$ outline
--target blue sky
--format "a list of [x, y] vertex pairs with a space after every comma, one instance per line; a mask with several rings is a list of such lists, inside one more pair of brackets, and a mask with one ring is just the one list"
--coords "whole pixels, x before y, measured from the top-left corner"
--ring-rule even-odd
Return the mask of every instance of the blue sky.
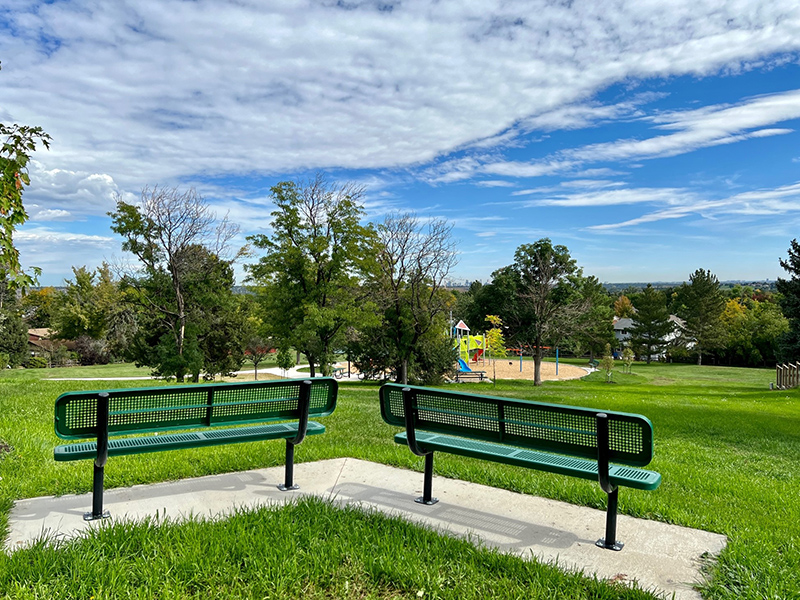
[[461, 257], [452, 279], [488, 280], [493, 270], [511, 263], [516, 246], [545, 237], [567, 246], [585, 272], [608, 282], [683, 281], [697, 268], [711, 269], [721, 280], [782, 277], [778, 262], [800, 231], [800, 4], [792, 1], [550, 2], [293, 1], [141, 0], [134, 2], [0, 0], [0, 121], [42, 126], [53, 138], [51, 150], [36, 152], [25, 200], [32, 218], [15, 236], [24, 264], [43, 267], [42, 284], [60, 284], [73, 266], [127, 263], [107, 216], [117, 195], [134, 202], [145, 185], [196, 187], [220, 216], [226, 213], [248, 234], [269, 232], [269, 188], [280, 180], [305, 178], [320, 170], [332, 180], [354, 180], [367, 187], [367, 218], [377, 222], [394, 210], [452, 221]]

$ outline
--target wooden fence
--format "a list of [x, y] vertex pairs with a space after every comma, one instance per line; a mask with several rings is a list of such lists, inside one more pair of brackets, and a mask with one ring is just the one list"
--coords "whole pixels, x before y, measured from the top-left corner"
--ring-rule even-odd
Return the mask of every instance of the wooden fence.
[[784, 364], [776, 364], [776, 385], [777, 389], [787, 389], [800, 386], [800, 363], [794, 364], [790, 363]]

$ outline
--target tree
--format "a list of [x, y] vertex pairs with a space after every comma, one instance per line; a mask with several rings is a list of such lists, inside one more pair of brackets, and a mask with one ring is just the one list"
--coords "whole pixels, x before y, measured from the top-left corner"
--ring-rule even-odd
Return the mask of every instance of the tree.
[[315, 374], [315, 365], [320, 365], [324, 375], [331, 375], [335, 352], [345, 346], [345, 333], [349, 327], [359, 326], [374, 316], [374, 308], [367, 302], [361, 283], [374, 255], [374, 231], [362, 225], [364, 188], [353, 183], [339, 185], [328, 183], [320, 173], [314, 179], [307, 182], [282, 182], [271, 188], [272, 199], [277, 208], [272, 213], [272, 235], [260, 234], [248, 238], [256, 247], [267, 251], [255, 264], [246, 265], [250, 280], [256, 284], [266, 330], [281, 347], [291, 346], [306, 355], [310, 363], [312, 378]]
[[21, 305], [24, 320], [30, 328], [50, 328], [53, 315], [56, 309], [56, 299], [58, 295], [54, 287], [45, 287], [38, 290], [29, 290], [22, 296]]
[[594, 276], [584, 276], [577, 274], [570, 277], [570, 281], [575, 288], [576, 292], [575, 300], [584, 310], [578, 313], [572, 324], [563, 324], [561, 331], [568, 347], [578, 355], [588, 350], [592, 357], [601, 354], [606, 344], [615, 342], [613, 323], [613, 310], [609, 303], [609, 298], [602, 283]]
[[65, 281], [65, 291], [56, 297], [56, 306], [52, 321], [52, 324], [58, 338], [73, 340], [83, 336], [98, 340], [104, 337], [107, 329], [108, 314], [115, 300], [114, 293], [106, 289], [101, 292], [100, 288], [115, 288], [109, 266], [105, 264], [94, 272], [89, 271], [85, 266], [72, 268], [74, 279]]
[[27, 328], [19, 313], [14, 306], [7, 305], [0, 312], [0, 353], [8, 356], [7, 361], [10, 366], [15, 367], [22, 365], [28, 354], [28, 337]]
[[496, 315], [487, 315], [486, 319], [492, 326], [486, 333], [486, 344], [489, 355], [492, 360], [493, 370], [493, 382], [496, 382], [496, 359], [507, 357], [506, 343], [502, 331], [502, 319]]
[[724, 351], [728, 364], [747, 366], [763, 366], [775, 362], [779, 351], [779, 342], [784, 334], [789, 330], [788, 320], [782, 314], [779, 306], [771, 302], [760, 302], [753, 300], [743, 300], [736, 298], [727, 301], [721, 316], [722, 327], [725, 332]]
[[686, 323], [683, 328], [686, 335], [694, 344], [694, 350], [697, 354], [697, 364], [702, 365], [702, 355], [721, 345], [723, 334], [720, 322], [720, 316], [723, 310], [725, 301], [721, 292], [719, 283], [715, 275], [703, 269], [698, 269], [690, 277], [690, 283], [682, 285], [678, 292], [680, 300], [680, 315]]
[[268, 339], [256, 334], [251, 334], [247, 339], [245, 346], [245, 356], [253, 363], [254, 369], [254, 379], [258, 381], [258, 365], [266, 359], [274, 350], [274, 348]]
[[630, 330], [631, 338], [630, 343], [644, 355], [648, 365], [651, 361], [652, 356], [660, 354], [668, 344], [666, 338], [673, 330], [673, 324], [670, 320], [670, 315], [667, 308], [665, 296], [648, 284], [637, 301], [637, 309], [632, 318], [632, 326]]
[[629, 374], [631, 373], [631, 369], [635, 356], [633, 350], [629, 347], [625, 347], [622, 353], [622, 357], [623, 363]]
[[614, 315], [621, 318], [628, 318], [633, 317], [635, 312], [634, 307], [629, 297], [623, 294], [618, 297], [618, 298], [614, 303]]
[[[19, 259], [19, 253], [13, 242], [13, 234], [16, 228], [27, 222], [28, 215], [23, 204], [22, 197], [24, 188], [30, 184], [28, 165], [31, 155], [39, 144], [49, 149], [51, 137], [40, 128], [14, 124], [8, 125], [0, 123], [0, 183], [0, 269], [5, 275], [12, 289], [25, 288], [34, 284], [36, 278], [41, 272], [39, 268], [33, 267], [33, 275], [27, 274], [23, 271]], [[0, 311], [2, 306], [0, 299]]]
[[[238, 227], [229, 223], [227, 217], [218, 222], [205, 201], [194, 189], [182, 192], [176, 188], [169, 189], [157, 187], [143, 189], [140, 206], [129, 204], [118, 198], [115, 212], [109, 213], [112, 218], [112, 230], [124, 238], [123, 250], [133, 253], [141, 265], [142, 270], [124, 275], [123, 283], [131, 301], [137, 304], [142, 325], [131, 344], [130, 355], [138, 364], [151, 366], [156, 374], [181, 380], [190, 372], [196, 380], [204, 362], [200, 344], [204, 322], [210, 322], [213, 312], [215, 326], [227, 329], [234, 317], [235, 304], [231, 301], [233, 281], [232, 259], [223, 258], [229, 242], [238, 232]], [[207, 366], [216, 365], [218, 359], [207, 356]], [[223, 352], [215, 343], [205, 349]], [[230, 340], [229, 348], [238, 340]]]
[[606, 375], [606, 383], [612, 383], [612, 373], [614, 365], [614, 359], [611, 352], [611, 348], [610, 344], [607, 344], [604, 353], [600, 362], [601, 369], [605, 371]]
[[276, 357], [277, 366], [283, 371], [285, 376], [286, 372], [294, 367], [296, 363], [291, 351], [289, 348], [284, 347], [279, 350]]
[[518, 288], [515, 314], [518, 339], [532, 346], [534, 361], [534, 385], [541, 385], [541, 364], [544, 353], [544, 345], [565, 337], [565, 332], [571, 329], [588, 310], [589, 304], [579, 293], [578, 282], [582, 274], [564, 245], [554, 246], [549, 238], [543, 238], [532, 244], [523, 244], [517, 248], [513, 267], [518, 277]]
[[776, 289], [781, 294], [780, 305], [784, 315], [788, 320], [788, 331], [781, 337], [780, 346], [780, 352], [782, 359], [787, 361], [800, 359], [800, 244], [794, 238], [790, 243], [790, 247], [788, 251], [788, 260], [779, 259], [780, 266], [790, 275], [789, 279], [777, 278]]
[[[447, 328], [445, 315], [454, 302], [453, 295], [443, 287], [457, 259], [455, 244], [451, 236], [452, 225], [441, 219], [433, 219], [423, 222], [413, 214], [389, 214], [378, 227], [377, 270], [370, 286], [377, 304], [382, 309], [384, 345], [391, 358], [398, 382], [407, 383], [414, 356], [421, 357], [422, 345], [427, 342], [433, 350], [429, 355], [438, 357], [435, 362], [445, 373], [448, 359], [450, 370], [455, 362], [455, 354], [445, 332]], [[425, 379], [430, 380], [434, 375], [429, 372]]]

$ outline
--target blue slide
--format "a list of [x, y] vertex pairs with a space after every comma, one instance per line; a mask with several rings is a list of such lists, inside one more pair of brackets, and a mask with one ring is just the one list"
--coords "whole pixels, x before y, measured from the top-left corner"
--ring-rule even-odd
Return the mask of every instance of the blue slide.
[[459, 365], [460, 367], [460, 371], [465, 372], [470, 372], [472, 371], [470, 367], [468, 365], [462, 358], [458, 358]]

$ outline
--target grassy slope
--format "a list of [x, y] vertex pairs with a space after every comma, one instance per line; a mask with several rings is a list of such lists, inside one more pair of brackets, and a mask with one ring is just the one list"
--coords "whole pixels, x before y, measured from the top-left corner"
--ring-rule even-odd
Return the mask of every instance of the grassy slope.
[[[621, 491], [619, 508], [624, 513], [728, 534], [731, 542], [719, 561], [706, 595], [712, 598], [800, 598], [800, 492], [800, 391], [768, 392], [771, 371], [673, 365], [635, 365], [631, 376], [615, 373], [615, 384], [603, 384], [604, 375], [598, 372], [583, 380], [552, 383], [535, 390], [529, 382], [500, 382], [495, 389], [489, 384], [468, 384], [466, 390], [646, 414], [656, 426], [656, 457], [651, 467], [663, 474], [663, 484], [656, 492]], [[17, 378], [0, 380], [0, 434], [15, 450], [0, 461], [0, 504], [4, 518], [13, 498], [89, 491], [92, 474], [88, 464], [55, 464], [51, 450], [58, 442], [52, 431], [52, 402], [61, 391], [98, 388], [97, 382], [49, 382]], [[298, 461], [350, 456], [421, 470], [421, 460], [392, 442], [391, 429], [380, 420], [375, 386], [361, 383], [342, 385], [338, 410], [325, 421], [330, 433], [308, 440], [297, 450]], [[110, 487], [282, 464], [283, 444], [267, 443], [115, 458], [107, 465], [106, 484]], [[437, 457], [438, 474], [602, 508], [606, 498], [597, 485], [589, 482], [446, 455]], [[127, 382], [118, 386], [151, 385]]]

